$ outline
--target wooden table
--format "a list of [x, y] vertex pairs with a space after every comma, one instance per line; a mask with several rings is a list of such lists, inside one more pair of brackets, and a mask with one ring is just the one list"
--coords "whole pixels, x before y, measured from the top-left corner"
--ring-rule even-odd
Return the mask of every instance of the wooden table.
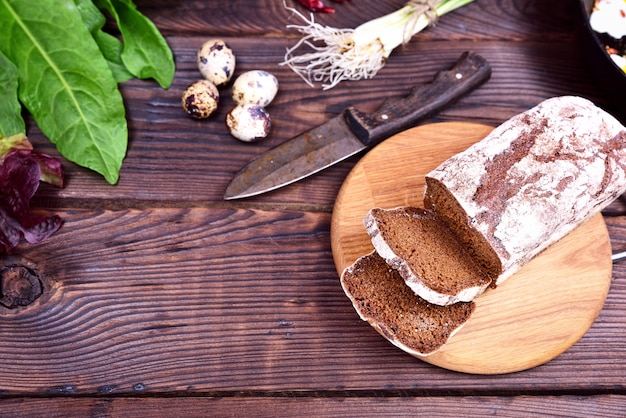
[[[592, 81], [581, 50], [576, 1], [479, 0], [451, 14], [395, 52], [374, 80], [344, 83], [328, 91], [309, 87], [286, 67], [278, 66], [287, 47], [296, 43], [297, 34], [285, 26], [294, 22], [280, 0], [212, 2], [196, 0], [136, 0], [137, 6], [164, 32], [176, 56], [177, 71], [173, 86], [167, 91], [148, 81], [128, 81], [122, 87], [128, 113], [131, 140], [118, 185], [111, 186], [96, 174], [64, 161], [68, 181], [64, 190], [42, 185], [32, 206], [64, 217], [64, 227], [41, 245], [20, 245], [11, 255], [2, 257], [2, 265], [22, 264], [42, 275], [43, 295], [27, 307], [0, 310], [0, 416], [320, 416], [415, 415], [421, 411], [436, 416], [499, 415], [625, 416], [626, 400], [626, 263], [616, 263], [607, 302], [593, 326], [579, 342], [554, 360], [533, 369], [506, 375], [470, 375], [438, 368], [410, 356], [388, 343], [357, 315], [340, 286], [331, 253], [330, 228], [333, 204], [345, 177], [358, 160], [358, 156], [305, 180], [268, 194], [240, 201], [224, 201], [221, 194], [232, 177], [247, 161], [283, 141], [338, 114], [345, 106], [356, 103], [361, 110], [373, 110], [384, 97], [405, 95], [413, 85], [429, 81], [437, 70], [450, 66], [465, 49], [483, 54], [493, 67], [492, 80], [469, 96], [424, 122], [463, 121], [495, 125], [549, 97], [568, 94], [582, 95], [609, 109], [616, 110]], [[269, 110], [275, 124], [271, 136], [258, 144], [245, 144], [230, 137], [222, 121], [233, 103], [226, 92], [219, 113], [209, 121], [190, 120], [180, 106], [181, 91], [200, 76], [195, 63], [196, 49], [209, 37], [223, 37], [238, 56], [237, 72], [261, 68], [276, 74], [282, 88]], [[355, 0], [335, 5], [335, 15], [316, 15], [317, 20], [332, 26], [352, 27], [398, 8], [404, 0]], [[626, 250], [626, 206], [619, 200], [604, 211], [614, 251]], [[28, 133], [37, 151], [59, 155], [31, 122]]]

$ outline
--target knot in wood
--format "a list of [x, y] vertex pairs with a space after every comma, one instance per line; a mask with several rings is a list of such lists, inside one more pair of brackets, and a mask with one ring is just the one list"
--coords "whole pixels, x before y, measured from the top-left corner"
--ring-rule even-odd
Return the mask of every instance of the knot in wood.
[[9, 265], [0, 267], [0, 304], [11, 309], [21, 306], [26, 306], [30, 304], [40, 297], [43, 291], [42, 283], [37, 273], [28, 267], [21, 265]]

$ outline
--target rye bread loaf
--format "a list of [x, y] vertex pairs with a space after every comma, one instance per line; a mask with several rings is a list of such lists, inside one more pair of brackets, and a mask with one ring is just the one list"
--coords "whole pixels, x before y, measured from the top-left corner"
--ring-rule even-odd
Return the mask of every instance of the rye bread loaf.
[[[427, 175], [424, 197], [425, 210], [418, 216], [404, 216], [416, 212], [415, 208], [371, 209], [364, 222], [375, 249], [388, 263], [397, 269], [408, 285], [421, 297], [434, 304], [446, 305], [475, 299], [492, 281], [493, 287], [505, 280], [541, 251], [564, 236], [626, 191], [626, 129], [613, 117], [583, 98], [564, 96], [546, 100], [537, 106], [506, 121], [481, 141], [447, 160]], [[458, 243], [457, 260], [448, 251], [454, 241], [440, 239], [424, 230], [425, 218], [446, 226]], [[435, 266], [431, 260], [438, 260], [443, 266]], [[474, 268], [476, 275], [467, 274]]]
[[346, 294], [350, 299], [359, 316], [393, 344], [414, 356], [426, 356], [434, 353], [442, 347], [454, 333], [458, 331], [469, 318], [475, 307], [474, 302], [456, 304], [448, 306], [433, 305], [420, 298], [409, 288], [405, 285], [404, 281], [397, 271], [389, 266], [377, 253], [374, 252], [358, 259], [355, 263], [344, 270], [341, 276], [341, 284]]
[[370, 210], [364, 219], [364, 223], [378, 254], [392, 267], [398, 270], [408, 286], [425, 300], [438, 305], [447, 305], [461, 301], [466, 302], [471, 301], [491, 284], [492, 280], [464, 247], [463, 243], [455, 235], [437, 216], [434, 212], [415, 207], [401, 207], [389, 210], [374, 208]]
[[424, 202], [425, 208], [432, 211], [453, 230], [498, 285], [548, 246], [562, 238], [583, 222], [600, 211], [626, 191], [626, 128], [616, 119], [587, 100], [579, 97], [563, 96], [546, 100], [535, 107], [510, 119], [496, 128], [484, 139], [446, 161], [427, 175]]

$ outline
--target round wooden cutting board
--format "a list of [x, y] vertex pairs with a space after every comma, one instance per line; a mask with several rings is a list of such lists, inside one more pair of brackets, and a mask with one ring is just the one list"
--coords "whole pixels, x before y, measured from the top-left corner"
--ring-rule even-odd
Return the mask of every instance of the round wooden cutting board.
[[[474, 374], [494, 374], [514, 372], [538, 366], [560, 355], [581, 338], [590, 327], [601, 310], [609, 290], [612, 272], [611, 249], [608, 233], [602, 216], [598, 214], [540, 254], [517, 273], [495, 289], [489, 289], [476, 300], [476, 308], [471, 318], [437, 353], [419, 359], [447, 369]], [[374, 207], [391, 208], [404, 205], [423, 206], [424, 176], [449, 157], [464, 150], [487, 135], [494, 128], [478, 124], [446, 122], [421, 126], [408, 130], [388, 139], [365, 155], [349, 174], [338, 195], [334, 208], [331, 227], [331, 244], [336, 267], [339, 274], [359, 257], [372, 251], [373, 247], [362, 222], [368, 210]]]

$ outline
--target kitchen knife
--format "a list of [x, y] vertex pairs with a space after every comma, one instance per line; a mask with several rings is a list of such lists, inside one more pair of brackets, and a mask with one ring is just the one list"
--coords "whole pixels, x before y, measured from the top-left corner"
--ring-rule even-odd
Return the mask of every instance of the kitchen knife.
[[351, 106], [329, 121], [290, 140], [266, 152], [250, 162], [236, 174], [224, 193], [225, 200], [249, 197], [270, 191], [292, 183], [329, 167], [377, 144], [389, 137], [416, 124], [420, 119], [431, 115], [479, 86], [489, 79], [491, 72], [490, 66], [482, 56], [471, 52], [464, 52], [451, 69], [438, 72], [430, 83], [414, 87], [405, 98], [386, 99], [378, 109], [372, 113], [362, 112]]

